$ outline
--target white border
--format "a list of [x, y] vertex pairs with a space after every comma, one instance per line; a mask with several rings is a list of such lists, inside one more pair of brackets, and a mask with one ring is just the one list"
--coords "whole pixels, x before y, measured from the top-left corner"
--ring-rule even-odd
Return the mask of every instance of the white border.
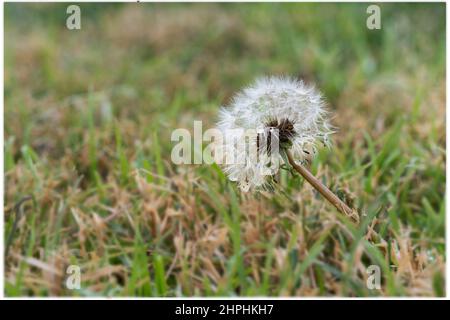
[[[88, 300], [409, 300], [413, 299], [422, 300], [434, 300], [443, 298], [425, 297], [359, 297], [256, 297], [169, 297], [165, 298], [123, 297], [34, 297], [20, 297], [14, 298], [8, 297], [4, 297], [4, 203], [4, 115], [4, 9], [5, 0], [1, 0], [0, 17], [2, 33], [1, 34], [1, 85], [0, 119], [2, 126], [0, 137], [0, 148], [1, 152], [0, 163], [1, 174], [0, 175], [0, 190], [1, 196], [0, 205], [2, 209], [0, 223], [0, 248], [1, 252], [0, 257], [0, 299], [15, 300], [71, 300], [75, 299]], [[329, 2], [338, 3], [405, 3], [409, 2], [426, 3], [445, 3], [446, 7], [446, 147], [450, 137], [447, 127], [450, 117], [447, 108], [450, 101], [449, 95], [450, 87], [447, 77], [449, 73], [449, 55], [450, 25], [447, 18], [450, 16], [450, 5], [443, 1], [422, 1], [418, 0], [404, 1], [385, 1], [387, 0], [369, 1], [365, 0], [361, 1], [350, 0], [350, 1], [325, 0], [311, 1], [292, 1], [280, 0], [279, 2], [312, 2], [325, 3]], [[448, 165], [448, 154], [446, 150], [446, 213], [446, 255], [445, 259], [446, 269], [446, 295], [445, 300], [449, 300], [450, 284], [448, 277], [450, 273], [450, 263], [447, 261], [450, 256], [450, 248], [447, 240], [450, 233], [450, 228], [448, 214], [449, 210], [448, 193], [448, 178], [450, 174], [450, 169]], [[72, 1], [63, 0], [61, 1], [54, 1], [48, 0], [38, 1], [34, 0], [28, 1], [13, 0], [7, 2], [59, 2], [63, 3], [90, 2], [95, 2], [90, 0]], [[143, 2], [156, 2], [154, 1], [126, 1], [110, 0], [107, 2], [125, 2], [130, 3]], [[273, 2], [271, 1], [265, 1], [252, 0], [243, 2]], [[180, 2], [180, 0], [166, 0], [161, 2]], [[212, 2], [205, 0], [191, 1], [192, 2]], [[218, 2], [241, 2], [239, 1], [215, 1]]]

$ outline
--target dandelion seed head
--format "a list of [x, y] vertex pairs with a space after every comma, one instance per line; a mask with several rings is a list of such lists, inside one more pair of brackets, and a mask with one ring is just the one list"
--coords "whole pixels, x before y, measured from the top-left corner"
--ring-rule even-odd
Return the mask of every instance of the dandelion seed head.
[[[320, 143], [328, 145], [328, 136], [332, 133], [332, 129], [328, 122], [328, 116], [322, 94], [312, 86], [306, 85], [303, 81], [288, 77], [272, 77], [258, 78], [254, 83], [234, 96], [229, 106], [222, 107], [219, 114], [219, 120], [217, 126], [227, 138], [230, 132], [236, 132], [252, 129], [260, 132], [272, 128], [277, 129], [279, 142], [284, 143], [289, 142], [291, 152], [296, 160], [301, 161], [311, 158], [316, 151], [316, 146]], [[248, 154], [243, 153], [241, 147], [241, 152], [237, 152], [238, 163], [225, 163], [223, 167], [230, 180], [237, 182], [243, 191], [247, 191], [251, 189], [264, 188], [268, 182], [268, 175], [264, 172], [264, 168], [270, 160], [271, 149], [264, 150], [257, 161], [250, 160]], [[244, 143], [243, 138], [238, 133], [233, 137], [235, 142], [231, 143], [225, 138], [223, 149], [225, 154], [237, 150], [239, 143]], [[259, 150], [260, 139], [256, 138], [251, 141], [246, 142]], [[264, 139], [271, 140], [270, 135]]]

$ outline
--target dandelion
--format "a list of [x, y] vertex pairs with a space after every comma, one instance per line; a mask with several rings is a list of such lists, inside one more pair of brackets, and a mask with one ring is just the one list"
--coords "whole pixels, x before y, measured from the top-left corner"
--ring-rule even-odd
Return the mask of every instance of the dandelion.
[[[318, 145], [329, 146], [329, 136], [334, 132], [328, 121], [328, 115], [322, 95], [313, 86], [309, 86], [299, 80], [287, 77], [264, 77], [259, 79], [252, 85], [244, 89], [233, 98], [230, 106], [221, 108], [217, 126], [226, 138], [220, 143], [224, 157], [232, 153], [234, 161], [224, 161], [223, 168], [231, 181], [236, 181], [242, 191], [265, 189], [273, 183], [273, 178], [283, 163], [300, 174], [329, 201], [341, 212], [356, 220], [357, 214], [311, 174], [304, 166], [316, 153]], [[244, 133], [252, 130], [258, 134], [248, 137]]]

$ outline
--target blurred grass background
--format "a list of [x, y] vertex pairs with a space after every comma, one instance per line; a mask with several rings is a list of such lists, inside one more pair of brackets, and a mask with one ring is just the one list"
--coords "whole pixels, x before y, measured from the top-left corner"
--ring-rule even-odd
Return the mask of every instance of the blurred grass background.
[[[381, 4], [382, 30], [366, 29], [366, 4], [268, 4], [80, 4], [82, 30], [70, 31], [65, 26], [67, 4], [34, 4], [6, 3], [5, 8], [5, 98], [4, 119], [5, 141], [5, 295], [10, 296], [34, 295], [45, 296], [194, 296], [379, 296], [441, 296], [445, 294], [445, 4]], [[183, 127], [193, 131], [193, 120], [202, 120], [204, 129], [214, 126], [219, 106], [228, 103], [233, 93], [260, 75], [288, 74], [316, 84], [323, 92], [339, 131], [333, 137], [333, 150], [322, 150], [310, 169], [337, 193], [364, 213], [360, 227], [350, 226], [301, 179], [291, 179], [284, 172], [279, 186], [287, 193], [241, 194], [216, 166], [174, 166], [170, 160], [172, 130]], [[67, 265], [78, 264], [82, 271], [81, 290], [68, 290], [65, 284]], [[382, 273], [382, 290], [367, 289], [368, 265], [380, 265]]]

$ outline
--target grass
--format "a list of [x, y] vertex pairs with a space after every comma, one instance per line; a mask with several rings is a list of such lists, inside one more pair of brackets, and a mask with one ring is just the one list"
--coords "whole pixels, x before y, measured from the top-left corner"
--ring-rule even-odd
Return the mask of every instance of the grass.
[[[382, 4], [382, 30], [366, 29], [366, 4], [81, 4], [82, 30], [72, 31], [65, 29], [65, 4], [29, 4], [5, 3], [5, 181], [4, 236], [8, 251], [5, 261], [5, 296], [444, 296], [445, 288], [445, 4]], [[322, 149], [309, 170], [362, 214], [358, 227], [345, 220], [304, 181], [282, 172], [280, 188], [273, 193], [241, 194], [216, 165], [175, 166], [170, 160], [170, 133], [177, 128], [193, 129], [193, 120], [202, 120], [204, 130], [214, 125], [219, 106], [227, 103], [233, 93], [259, 75], [283, 73], [298, 76], [319, 86], [328, 101], [338, 132], [334, 135], [332, 150]], [[65, 286], [67, 266], [75, 264], [82, 268], [81, 290], [70, 290]], [[379, 265], [382, 277], [380, 290], [367, 289], [368, 266]]]

